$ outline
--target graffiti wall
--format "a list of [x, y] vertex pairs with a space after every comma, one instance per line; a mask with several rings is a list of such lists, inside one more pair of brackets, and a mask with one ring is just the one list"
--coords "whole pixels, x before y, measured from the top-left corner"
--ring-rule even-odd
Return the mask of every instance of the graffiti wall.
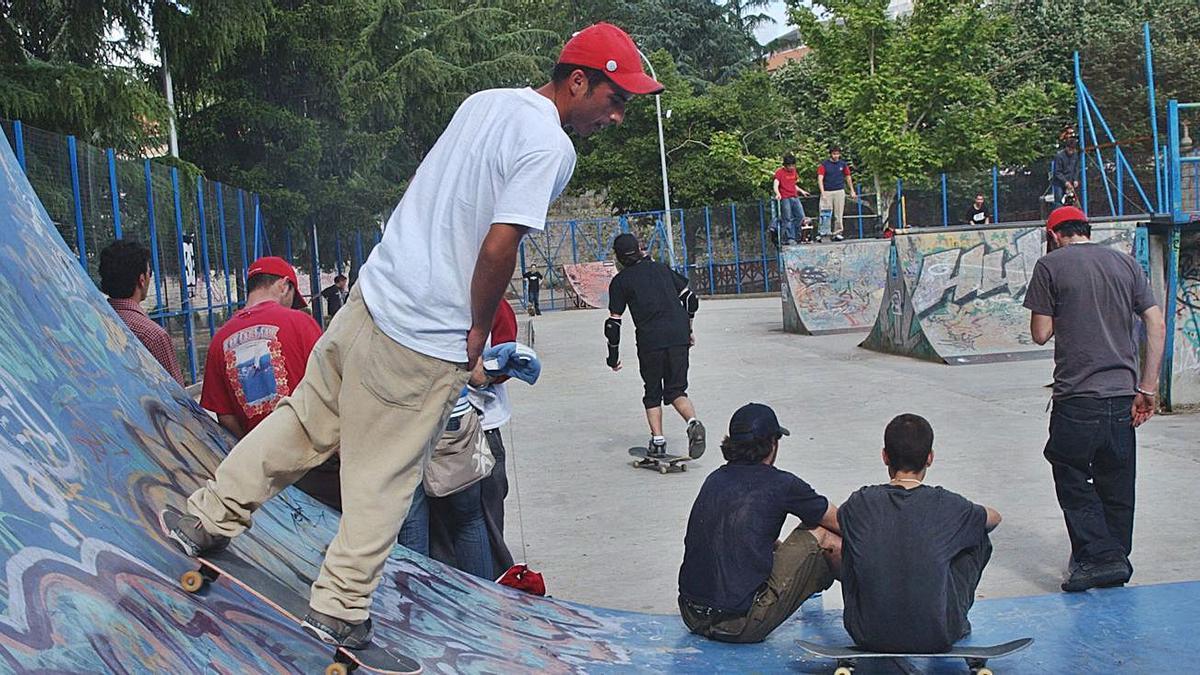
[[615, 264], [609, 261], [572, 264], [566, 264], [562, 266], [564, 276], [568, 279], [572, 292], [575, 297], [575, 306], [607, 309], [609, 302], [609, 284], [617, 272]]
[[1171, 371], [1171, 404], [1173, 408], [1200, 405], [1200, 232], [1192, 231], [1183, 234], [1180, 239], [1178, 288], [1176, 294], [1176, 304]]
[[790, 332], [812, 335], [870, 330], [883, 297], [887, 274], [887, 260], [891, 243], [887, 240], [862, 240], [823, 245], [788, 246], [783, 249], [782, 258], [786, 274], [786, 284], [782, 290], [784, 306], [784, 329]]

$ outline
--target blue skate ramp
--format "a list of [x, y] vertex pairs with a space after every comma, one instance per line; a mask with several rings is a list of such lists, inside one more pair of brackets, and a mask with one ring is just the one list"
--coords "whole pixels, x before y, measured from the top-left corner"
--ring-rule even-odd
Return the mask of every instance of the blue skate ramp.
[[[221, 582], [199, 597], [179, 590], [178, 575], [196, 566], [160, 536], [155, 515], [164, 504], [182, 505], [184, 497], [209, 477], [230, 445], [230, 437], [190, 400], [116, 317], [57, 233], [4, 141], [0, 148], [0, 562], [0, 672], [317, 673], [329, 662], [329, 653], [258, 600]], [[723, 645], [688, 635], [677, 617], [609, 610], [528, 595], [459, 573], [400, 549], [388, 563], [373, 609], [379, 641], [421, 660], [427, 673], [722, 672], [830, 672], [831, 663], [802, 657], [795, 638], [846, 643], [837, 612], [803, 611], [761, 645]], [[1009, 672], [1041, 672], [1052, 666], [1070, 672], [1141, 672], [1173, 670], [1187, 659], [1200, 628], [1195, 612], [1200, 589], [1191, 583], [1065, 596], [981, 602], [973, 614], [976, 642], [996, 642], [1027, 634], [1039, 640], [1033, 648], [1003, 664]], [[336, 528], [336, 515], [291, 489], [259, 510], [252, 529], [233, 544], [281, 581], [303, 592]], [[621, 583], [617, 577], [594, 580], [598, 585]], [[556, 571], [546, 569], [551, 593]]]

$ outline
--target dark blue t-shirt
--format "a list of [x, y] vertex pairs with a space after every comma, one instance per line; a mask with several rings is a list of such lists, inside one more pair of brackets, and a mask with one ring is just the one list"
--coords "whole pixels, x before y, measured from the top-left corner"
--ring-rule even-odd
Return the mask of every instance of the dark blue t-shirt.
[[757, 464], [727, 464], [717, 469], [707, 477], [692, 508], [685, 537], [685, 553], [679, 576], [679, 593], [686, 599], [719, 610], [739, 614], [748, 611], [759, 588], [769, 577], [772, 569], [775, 544], [788, 514], [796, 515], [807, 525], [818, 525], [828, 507], [828, 500], [797, 476], [768, 465]]
[[891, 485], [872, 485], [857, 490], [837, 511], [843, 541], [841, 578], [844, 604], [843, 619], [845, 628], [858, 646], [877, 651], [940, 652], [962, 637], [970, 623], [951, 608], [960, 607], [951, 578], [951, 562], [961, 552], [981, 544], [986, 536], [986, 509], [949, 490], [932, 486], [919, 486], [911, 490]]
[[819, 174], [824, 176], [824, 181], [823, 183], [825, 191], [832, 191], [844, 189], [846, 184], [845, 179], [847, 171], [847, 163], [843, 160], [835, 161], [828, 159], [822, 161], [819, 167]]

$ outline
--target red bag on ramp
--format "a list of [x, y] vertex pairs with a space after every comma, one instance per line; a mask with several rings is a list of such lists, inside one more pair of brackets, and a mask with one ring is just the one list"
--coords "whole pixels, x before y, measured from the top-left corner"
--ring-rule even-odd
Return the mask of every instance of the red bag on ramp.
[[539, 573], [530, 569], [524, 564], [516, 564], [511, 567], [498, 579], [497, 583], [530, 593], [539, 596], [544, 596], [546, 592], [543, 576]]

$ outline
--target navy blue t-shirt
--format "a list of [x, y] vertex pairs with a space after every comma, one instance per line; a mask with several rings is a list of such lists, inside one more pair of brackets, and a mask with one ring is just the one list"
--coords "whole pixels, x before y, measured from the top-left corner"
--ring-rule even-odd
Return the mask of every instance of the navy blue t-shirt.
[[825, 191], [832, 191], [845, 189], [846, 184], [845, 179], [848, 172], [848, 167], [846, 161], [840, 159], [836, 162], [830, 159], [825, 159], [820, 163], [818, 174], [824, 176], [823, 186]]
[[788, 513], [797, 516], [807, 525], [818, 525], [828, 508], [828, 500], [797, 476], [762, 463], [750, 464], [727, 464], [717, 469], [707, 477], [692, 508], [685, 537], [685, 553], [679, 576], [679, 594], [686, 599], [721, 611], [740, 614], [748, 611], [759, 588], [769, 577], [773, 566], [775, 544]]

